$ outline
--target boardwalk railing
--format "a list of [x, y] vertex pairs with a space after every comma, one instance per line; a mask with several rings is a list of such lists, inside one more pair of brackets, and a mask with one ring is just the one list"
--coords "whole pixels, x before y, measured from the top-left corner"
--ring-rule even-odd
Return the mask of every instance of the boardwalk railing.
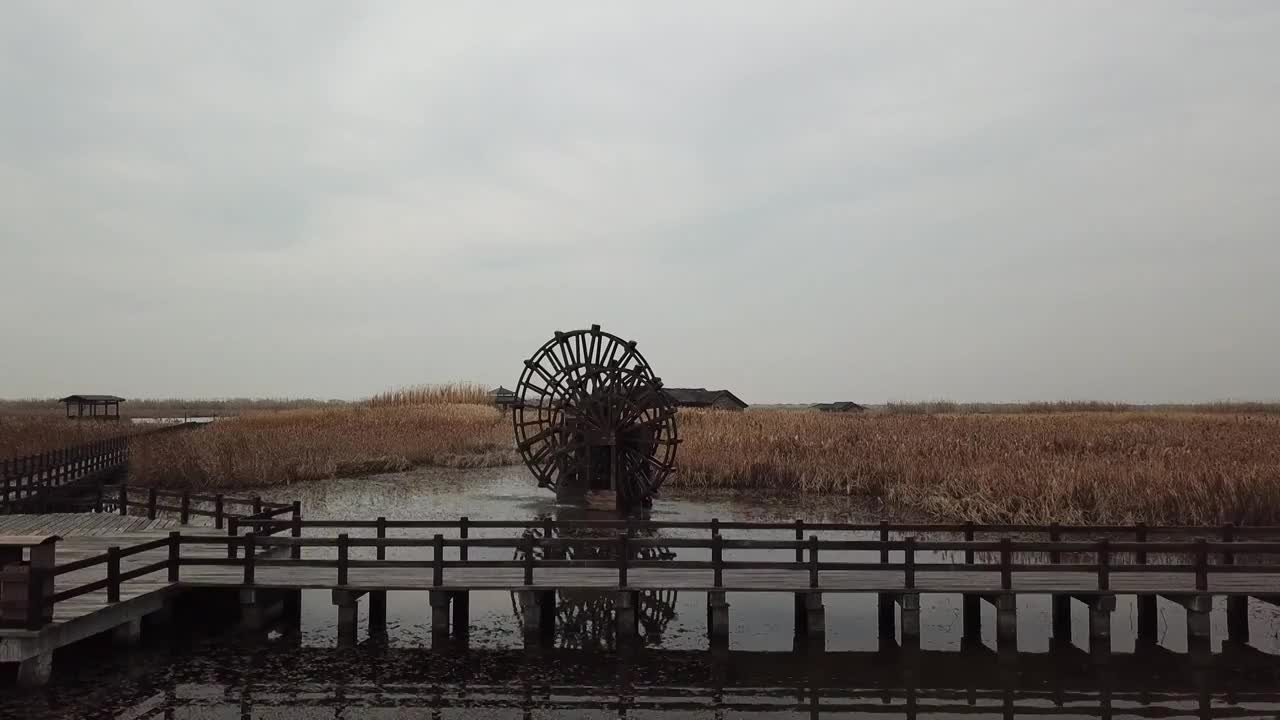
[[179, 423], [157, 427], [144, 431], [55, 450], [7, 459], [0, 459], [0, 513], [9, 513], [42, 510], [51, 496], [75, 484], [104, 480], [126, 468], [129, 460], [129, 445], [132, 438], [199, 427], [199, 423]]
[[[300, 502], [285, 503], [264, 501], [256, 495], [247, 498], [228, 496], [221, 494], [194, 493], [189, 490], [179, 491], [121, 485], [104, 485], [99, 488], [93, 508], [99, 512], [116, 512], [121, 515], [144, 515], [155, 520], [160, 512], [177, 513], [180, 524], [187, 525], [193, 517], [212, 517], [215, 529], [231, 528], [233, 536], [242, 524], [261, 522], [273, 522], [277, 524], [258, 530], [259, 534], [270, 535], [287, 529], [296, 521], [301, 522]], [[290, 515], [290, 520], [280, 521], [280, 516]]]
[[[795, 529], [795, 523], [688, 523], [445, 521], [302, 521], [297, 503], [267, 507], [247, 518], [229, 519], [227, 536], [173, 532], [168, 537], [56, 567], [54, 576], [105, 564], [105, 578], [62, 591], [43, 601], [45, 606], [105, 588], [108, 602], [118, 599], [121, 582], [164, 570], [170, 582], [252, 588], [259, 585], [259, 570], [278, 568], [305, 572], [307, 577], [276, 574], [267, 584], [272, 587], [384, 588], [397, 582], [351, 582], [351, 570], [413, 571], [422, 575], [421, 589], [466, 585], [468, 580], [446, 582], [446, 573], [455, 570], [506, 571], [511, 588], [589, 585], [603, 589], [636, 589], [631, 571], [650, 571], [648, 585], [668, 583], [672, 588], [823, 591], [825, 571], [877, 571], [866, 587], [837, 586], [838, 591], [941, 591], [948, 576], [968, 575], [972, 593], [1038, 592], [1016, 585], [1020, 573], [1074, 575], [1070, 592], [1083, 594], [1208, 592], [1274, 594], [1280, 577], [1280, 542], [1241, 541], [1234, 538], [1252, 535], [1280, 535], [1280, 527], [1222, 528], [1231, 539], [1145, 540], [1146, 528], [1125, 527], [1142, 540], [1025, 540], [1020, 537], [1043, 532], [1062, 534], [1097, 532], [1097, 528], [1000, 526], [1019, 536], [977, 540], [972, 536], [991, 532], [991, 526], [801, 524], [815, 533], [800, 539], [747, 539], [723, 537], [722, 531]], [[744, 571], [790, 571], [787, 586], [761, 587], [726, 581], [725, 574]], [[1113, 574], [1161, 574], [1167, 588], [1144, 583], [1142, 590], [1112, 588]], [[645, 548], [705, 550], [711, 559], [646, 559]], [[169, 550], [165, 558], [121, 574], [120, 558], [162, 548]], [[661, 526], [709, 530], [709, 537], [640, 537], [636, 533]], [[457, 529], [459, 537], [386, 537], [386, 530], [407, 528]], [[304, 528], [374, 528], [377, 537], [352, 537], [346, 533], [325, 537], [302, 537]], [[466, 537], [473, 528], [542, 529], [544, 536], [526, 533], [518, 537]], [[1246, 574], [1259, 582], [1259, 588], [1212, 589], [1211, 579]], [[877, 539], [820, 539], [817, 531], [863, 531], [882, 530]], [[727, 560], [726, 552], [789, 551], [778, 560]], [[585, 528], [624, 530], [611, 537], [554, 537], [557, 532]], [[515, 551], [514, 559], [471, 558], [469, 549], [497, 548]], [[958, 526], [965, 540], [922, 540], [914, 535], [890, 539], [890, 533], [916, 532], [931, 535], [955, 533]], [[426, 559], [386, 559], [390, 548], [417, 548], [430, 553]], [[184, 546], [225, 546], [227, 556], [183, 554]], [[1158, 528], [1161, 534], [1206, 534], [1207, 528]], [[332, 548], [332, 556], [302, 558], [303, 548]], [[352, 549], [375, 548], [375, 559], [352, 558]], [[834, 553], [863, 552], [879, 561], [850, 559]], [[599, 555], [588, 560], [568, 554], [594, 549]], [[190, 501], [207, 496], [189, 496], [179, 506], [190, 508]], [[40, 608], [32, 608], [33, 623], [39, 624]], [[703, 571], [700, 580], [691, 580], [688, 571]], [[258, 528], [262, 531], [239, 535], [240, 528]], [[271, 516], [287, 512], [293, 515], [285, 521]], [[923, 573], [931, 573], [929, 582], [917, 582]], [[149, 501], [148, 508], [173, 507]], [[1164, 556], [1164, 562], [1150, 562], [1154, 555]], [[290, 537], [273, 536], [288, 529]], [[211, 574], [210, 568], [232, 571]]]
[[54, 491], [78, 482], [107, 475], [125, 466], [129, 456], [129, 440], [127, 436], [97, 441], [69, 448], [0, 461], [0, 513], [9, 513], [22, 506], [38, 505]]
[[[132, 580], [163, 571], [167, 572], [169, 581], [176, 582], [179, 578], [181, 531], [170, 531], [169, 536], [127, 547], [111, 546], [106, 553], [56, 565], [52, 570], [29, 566], [28, 586], [32, 594], [27, 609], [27, 628], [37, 629], [45, 624], [44, 618], [52, 616], [44, 610], [62, 602], [105, 589], [107, 603], [120, 602], [122, 585]], [[100, 486], [96, 505], [99, 512], [111, 510], [123, 515], [145, 513], [149, 519], [156, 519], [159, 512], [177, 513], [181, 524], [188, 525], [192, 517], [212, 517], [216, 528], [227, 527], [234, 542], [237, 523], [270, 520], [289, 514], [293, 521], [301, 521], [301, 507], [298, 501], [287, 503], [267, 502], [256, 496], [245, 498], [199, 494], [183, 491], [173, 491], [119, 486]], [[93, 568], [102, 565], [105, 577], [60, 591], [50, 596], [42, 595], [46, 579]], [[121, 560], [167, 547], [167, 557], [124, 572], [121, 568]], [[265, 539], [278, 530], [267, 529], [262, 532]]]

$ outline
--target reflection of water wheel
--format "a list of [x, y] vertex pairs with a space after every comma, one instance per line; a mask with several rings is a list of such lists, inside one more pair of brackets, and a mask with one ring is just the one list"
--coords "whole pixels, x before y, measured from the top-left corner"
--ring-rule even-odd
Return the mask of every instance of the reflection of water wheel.
[[557, 333], [525, 362], [512, 405], [517, 448], [541, 487], [554, 489], [561, 499], [599, 490], [614, 491], [620, 508], [648, 503], [673, 469], [678, 440], [675, 407], [632, 340], [628, 342], [593, 325], [591, 329]]
[[[611, 649], [615, 646], [614, 603], [611, 593], [595, 591], [558, 591], [556, 603], [556, 626], [557, 644], [564, 648], [587, 649]], [[675, 616], [677, 593], [672, 590], [639, 591], [637, 610], [638, 633], [642, 642], [657, 642]], [[552, 552], [550, 559], [617, 560], [616, 548], [593, 545], [575, 545], [570, 542]], [[643, 560], [673, 560], [677, 555], [669, 549], [655, 546], [635, 547], [635, 558]], [[543, 529], [533, 528], [525, 531], [524, 537], [543, 538]], [[555, 530], [555, 536], [569, 540], [577, 533], [570, 531]], [[535, 558], [544, 559], [548, 557], [546, 548], [534, 547]], [[523, 615], [522, 609], [513, 592], [513, 609], [518, 618]], [[578, 531], [584, 539], [599, 539], [587, 531]], [[523, 560], [526, 551], [517, 548], [514, 559]], [[653, 536], [651, 531], [645, 535]]]

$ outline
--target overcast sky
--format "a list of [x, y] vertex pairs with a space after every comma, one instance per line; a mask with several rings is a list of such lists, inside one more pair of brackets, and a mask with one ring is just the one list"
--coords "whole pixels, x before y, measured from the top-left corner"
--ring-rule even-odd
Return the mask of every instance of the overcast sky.
[[559, 2], [511, 3], [7, 0], [0, 17], [0, 397], [106, 392], [131, 396], [361, 396], [402, 384], [463, 380], [512, 385], [525, 359], [555, 330], [598, 324], [638, 343], [668, 385], [729, 387], [749, 402], [1112, 399], [1142, 402], [1280, 398], [1280, 2], [1108, 2]]

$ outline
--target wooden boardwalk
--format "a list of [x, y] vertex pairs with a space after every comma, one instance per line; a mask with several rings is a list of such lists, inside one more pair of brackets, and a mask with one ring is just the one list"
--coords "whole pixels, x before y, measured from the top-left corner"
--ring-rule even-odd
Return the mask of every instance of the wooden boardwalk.
[[[1089, 528], [984, 528], [972, 526], [811, 525], [768, 523], [636, 523], [453, 521], [303, 521], [297, 506], [185, 495], [173, 502], [152, 491], [141, 504], [121, 488], [117, 507], [148, 515], [96, 513], [0, 516], [0, 535], [60, 535], [51, 597], [53, 622], [0, 630], [0, 662], [21, 662], [20, 679], [34, 683], [45, 677], [53, 649], [108, 630], [127, 643], [137, 639], [143, 616], [164, 612], [174, 594], [211, 588], [238, 590], [247, 622], [260, 624], [265, 601], [295, 602], [301, 590], [329, 590], [337, 607], [340, 644], [354, 643], [358, 599], [367, 596], [371, 630], [384, 626], [387, 591], [429, 592], [433, 636], [467, 635], [470, 591], [508, 591], [518, 594], [526, 643], [544, 643], [553, 625], [558, 592], [595, 591], [611, 596], [619, 642], [635, 636], [640, 593], [667, 591], [706, 593], [711, 646], [728, 642], [728, 597], [739, 592], [792, 594], [797, 637], [820, 648], [825, 641], [824, 593], [867, 593], [879, 596], [881, 629], [899, 623], [903, 642], [919, 642], [921, 594], [962, 594], [966, 635], [981, 622], [980, 602], [996, 606], [998, 645], [1016, 650], [1017, 595], [1052, 595], [1054, 635], [1070, 637], [1070, 602], [1082, 602], [1089, 607], [1091, 645], [1109, 650], [1110, 615], [1117, 595], [1139, 596], [1139, 634], [1152, 632], [1156, 596], [1180, 603], [1188, 610], [1188, 636], [1207, 642], [1213, 597], [1226, 596], [1232, 635], [1247, 633], [1247, 602], [1280, 599], [1280, 543], [1264, 540], [1280, 533], [1280, 528], [1224, 528], [1214, 542], [1190, 535], [1219, 529], [1161, 529], [1161, 539], [1151, 540], [1146, 527], [1126, 528], [1136, 539], [1063, 540], [1064, 536], [1096, 531]], [[180, 526], [178, 520], [210, 516], [227, 528]], [[227, 515], [226, 501], [251, 505], [253, 515]], [[655, 535], [663, 529], [708, 531], [705, 537]], [[797, 539], [779, 539], [777, 530], [794, 528]], [[470, 537], [479, 528], [508, 536]], [[350, 537], [346, 528], [374, 535]], [[1048, 541], [1033, 538], [1047, 531]]]

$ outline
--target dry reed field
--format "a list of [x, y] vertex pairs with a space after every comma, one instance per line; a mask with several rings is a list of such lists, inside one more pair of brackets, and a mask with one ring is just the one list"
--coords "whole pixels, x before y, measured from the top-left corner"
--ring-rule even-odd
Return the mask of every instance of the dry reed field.
[[10, 416], [0, 415], [0, 457], [17, 457], [71, 447], [98, 440], [117, 437], [123, 434], [136, 432], [142, 429], [125, 422], [90, 420], [78, 421], [56, 416], [37, 415], [31, 416]]
[[875, 414], [848, 416], [814, 413], [682, 411], [680, 472], [668, 486], [685, 490], [705, 488], [772, 493], [840, 493], [880, 500], [888, 512], [915, 512], [937, 519], [1009, 522], [1223, 523], [1280, 524], [1280, 418], [1274, 415], [1165, 412], [1105, 412], [965, 415]]
[[[725, 491], [786, 495], [840, 494], [865, 498], [889, 514], [984, 522], [1146, 523], [1213, 524], [1227, 522], [1280, 524], [1280, 417], [1274, 404], [1219, 404], [1155, 410], [1102, 403], [1051, 403], [1011, 406], [1002, 414], [985, 405], [971, 412], [950, 402], [896, 404], [861, 416], [763, 409], [740, 413], [682, 410], [680, 470], [667, 487], [680, 492]], [[453, 384], [391, 390], [359, 403], [337, 403], [271, 411], [249, 411], [196, 430], [141, 438], [132, 443], [132, 482], [176, 487], [233, 488], [401, 470], [417, 465], [472, 467], [515, 464], [509, 417], [492, 406], [484, 386]], [[81, 422], [45, 417], [0, 416], [0, 452], [18, 454], [54, 449], [130, 431], [128, 423]]]
[[508, 464], [518, 461], [512, 448], [510, 421], [494, 407], [475, 404], [434, 403], [413, 405], [371, 406], [352, 404], [334, 408], [285, 411], [223, 419], [196, 430], [143, 438], [131, 445], [130, 482], [171, 487], [228, 488], [287, 483], [315, 479], [402, 470], [425, 464], [459, 467], [476, 467]]

